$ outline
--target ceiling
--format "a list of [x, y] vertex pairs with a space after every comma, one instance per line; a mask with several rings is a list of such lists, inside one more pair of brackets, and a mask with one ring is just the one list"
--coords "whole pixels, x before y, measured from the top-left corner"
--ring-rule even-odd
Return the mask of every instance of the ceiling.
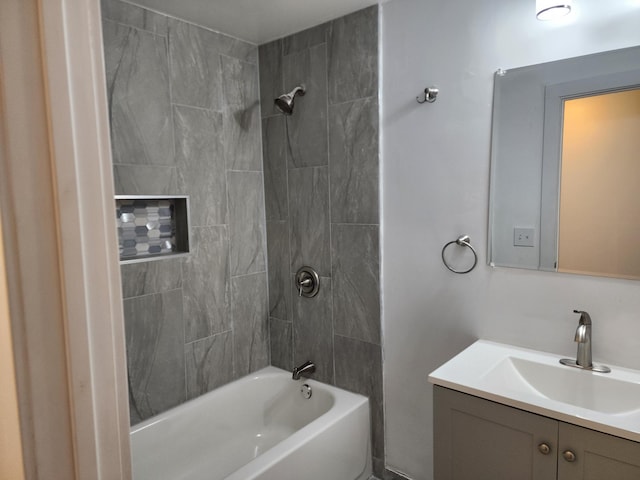
[[379, 0], [129, 0], [129, 2], [197, 24], [255, 44], [262, 44], [328, 21], [377, 3]]

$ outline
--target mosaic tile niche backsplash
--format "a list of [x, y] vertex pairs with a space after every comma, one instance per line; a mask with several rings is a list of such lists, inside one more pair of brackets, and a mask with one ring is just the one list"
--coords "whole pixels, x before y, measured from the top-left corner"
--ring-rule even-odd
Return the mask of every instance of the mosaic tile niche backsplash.
[[184, 241], [178, 238], [179, 229], [178, 225], [179, 221], [177, 213], [182, 209], [176, 203], [182, 203], [185, 199], [173, 198], [152, 199], [146, 198], [123, 198], [116, 200], [116, 218], [118, 235], [120, 260], [126, 260], [185, 252]]

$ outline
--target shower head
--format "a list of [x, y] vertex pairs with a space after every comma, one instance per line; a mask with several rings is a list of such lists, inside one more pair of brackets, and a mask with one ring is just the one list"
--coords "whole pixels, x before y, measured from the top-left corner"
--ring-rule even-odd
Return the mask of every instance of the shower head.
[[293, 111], [295, 97], [298, 95], [303, 96], [305, 95], [306, 91], [304, 84], [298, 86], [288, 93], [280, 96], [274, 100], [276, 106], [283, 114], [287, 115], [291, 115]]

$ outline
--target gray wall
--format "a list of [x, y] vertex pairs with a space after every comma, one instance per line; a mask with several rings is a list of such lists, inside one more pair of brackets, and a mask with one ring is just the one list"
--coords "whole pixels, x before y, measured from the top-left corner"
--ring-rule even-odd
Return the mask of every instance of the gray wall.
[[[376, 6], [260, 47], [260, 85], [258, 89], [258, 48], [249, 44], [115, 0], [103, 1], [104, 35], [116, 194], [190, 194], [192, 256], [122, 266], [132, 424], [149, 417], [268, 364], [271, 355], [273, 365], [288, 369], [311, 358], [318, 366], [316, 379], [370, 396], [372, 409], [374, 469], [381, 476], [384, 460], [379, 268], [378, 11]], [[320, 294], [312, 300], [295, 296], [292, 275], [302, 264], [314, 266], [322, 277]], [[293, 117], [286, 118], [275, 111], [272, 99], [299, 83], [306, 83], [308, 94], [298, 99]], [[262, 152], [260, 148], [260, 101], [262, 97]]]
[[[384, 460], [379, 268], [378, 21], [378, 10], [376, 6], [264, 45], [259, 48], [260, 79], [269, 269], [269, 300], [272, 364], [287, 369], [311, 359], [318, 366], [314, 378], [371, 397], [373, 425], [373, 452], [376, 474], [380, 474]], [[311, 299], [297, 297], [293, 283], [293, 275], [303, 264], [314, 267], [322, 278], [319, 295]], [[286, 117], [278, 113], [273, 104], [273, 99], [301, 83], [307, 86], [306, 96], [297, 98], [293, 115]]]
[[130, 395], [131, 423], [136, 423], [269, 364], [266, 256], [266, 245], [260, 129], [257, 46], [115, 0], [103, 0], [103, 23], [108, 95], [116, 194], [128, 195], [189, 194], [191, 210], [191, 256], [121, 266], [122, 273]]

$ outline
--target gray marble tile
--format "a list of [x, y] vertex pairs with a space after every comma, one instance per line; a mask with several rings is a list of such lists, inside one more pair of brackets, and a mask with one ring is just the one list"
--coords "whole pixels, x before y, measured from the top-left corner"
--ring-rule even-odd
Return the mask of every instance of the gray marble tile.
[[245, 62], [226, 56], [221, 56], [222, 79], [223, 85], [223, 102], [225, 110], [223, 135], [225, 150], [226, 168], [232, 170], [249, 170], [262, 171], [261, 144], [261, 127], [259, 101], [258, 74], [256, 65]]
[[260, 93], [261, 105], [261, 116], [281, 115], [274, 104], [274, 99], [284, 93], [283, 75], [282, 66], [282, 41], [281, 39], [259, 46]]
[[101, 0], [101, 10], [102, 18], [107, 19], [141, 29], [146, 30], [159, 35], [167, 35], [167, 17], [137, 6], [117, 0]]
[[220, 69], [220, 50], [217, 42], [219, 35], [203, 28], [172, 18], [169, 21], [169, 45], [171, 90], [173, 102], [178, 104], [205, 108], [215, 110], [221, 110], [223, 105], [222, 100], [222, 87]]
[[219, 49], [221, 54], [241, 60], [250, 63], [257, 65], [258, 63], [258, 47], [255, 45], [236, 38], [219, 33], [217, 33]]
[[[309, 298], [303, 297], [293, 294], [293, 328], [294, 350], [294, 367], [310, 360], [316, 364], [316, 371], [311, 377], [315, 379], [330, 384], [334, 384], [334, 361], [332, 315], [331, 292], [331, 279], [327, 277], [320, 277], [320, 291], [315, 297]], [[291, 280], [292, 293], [296, 289]]]
[[223, 88], [223, 102], [225, 106], [234, 107], [247, 107], [259, 101], [259, 82], [257, 65], [246, 62], [225, 55], [221, 55], [221, 61]]
[[372, 453], [374, 457], [384, 458], [384, 432], [383, 403], [382, 364], [381, 346], [337, 335], [334, 338], [335, 358], [335, 385], [340, 387], [369, 397], [372, 423]]
[[186, 368], [186, 385], [187, 399], [191, 399], [208, 392], [233, 380], [233, 360], [232, 331], [227, 331], [185, 345], [184, 353]]
[[329, 103], [334, 104], [366, 97], [378, 96], [378, 9], [376, 5], [332, 21], [328, 37], [329, 75]]
[[283, 116], [265, 118], [262, 122], [262, 130], [263, 136], [262, 141], [263, 153], [265, 200], [266, 217], [267, 221], [278, 221], [288, 219], [287, 188], [287, 169], [285, 143], [285, 120]]
[[166, 38], [106, 20], [103, 24], [104, 50], [112, 150], [114, 164], [158, 165], [174, 165], [173, 142], [169, 86]]
[[379, 224], [379, 166], [378, 105], [375, 97], [329, 106], [330, 170], [331, 202], [331, 222], [336, 223], [354, 223]]
[[380, 345], [380, 317], [379, 226], [332, 224], [332, 277], [334, 281], [334, 319], [336, 333], [342, 335]]
[[231, 329], [229, 284], [230, 280], [228, 260], [229, 248], [226, 227], [193, 227], [191, 235], [191, 254], [183, 260], [183, 284], [185, 328], [185, 341], [189, 342]]
[[163, 292], [182, 288], [182, 260], [169, 258], [160, 260], [121, 265], [121, 274], [122, 292], [123, 298], [127, 298]]
[[300, 266], [308, 265], [316, 269], [319, 275], [330, 276], [330, 253], [329, 200], [328, 167], [318, 167], [316, 168], [302, 168], [289, 170], [288, 177], [290, 225], [291, 265], [291, 271], [295, 273]]
[[270, 318], [270, 333], [271, 363], [272, 365], [283, 369], [289, 371], [293, 370], [293, 355], [292, 322], [288, 321], [283, 321], [276, 318]]
[[264, 215], [263, 177], [261, 172], [238, 172], [228, 171], [227, 175], [229, 202], [230, 259], [231, 271], [231, 276], [245, 275], [251, 273], [262, 272], [266, 270], [266, 237]]
[[325, 23], [302, 31], [286, 37], [282, 39], [283, 45], [283, 55], [289, 55], [318, 45], [326, 42], [326, 35], [329, 27], [329, 23]]
[[149, 295], [127, 299], [123, 301], [124, 309], [131, 421], [133, 424], [160, 413], [185, 401], [185, 378], [182, 297], [179, 289], [165, 293]]
[[261, 273], [232, 278], [232, 308], [234, 347], [234, 372], [236, 377], [241, 377], [269, 365], [268, 291], [266, 273]]
[[114, 187], [116, 195], [168, 195], [179, 194], [183, 191], [178, 188], [177, 173], [176, 167], [149, 166], [133, 165], [113, 165], [114, 179]]
[[218, 112], [189, 107], [177, 106], [174, 110], [174, 117], [176, 144], [176, 159], [180, 189], [190, 194], [190, 218], [192, 226], [205, 226], [225, 224], [227, 220], [227, 190], [225, 174], [224, 139], [222, 132], [223, 115]]
[[327, 65], [326, 44], [322, 44], [284, 57], [283, 62], [285, 91], [290, 91], [295, 87], [301, 84], [306, 85], [306, 93], [304, 97], [297, 97], [293, 114], [287, 117], [288, 159], [289, 167], [321, 166], [328, 164], [327, 99]]
[[288, 222], [267, 222], [267, 251], [268, 267], [269, 289], [269, 308], [270, 316], [283, 320], [291, 320], [290, 256], [289, 239], [289, 226]]

